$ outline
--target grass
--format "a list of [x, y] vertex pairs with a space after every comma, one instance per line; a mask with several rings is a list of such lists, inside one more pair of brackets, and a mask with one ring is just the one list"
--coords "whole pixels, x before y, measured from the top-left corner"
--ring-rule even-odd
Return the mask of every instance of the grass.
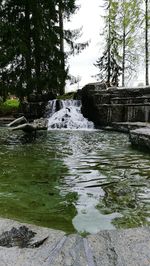
[[0, 103], [0, 116], [6, 116], [11, 115], [17, 111], [19, 106], [19, 100], [17, 99], [7, 99], [4, 103]]
[[18, 108], [19, 106], [19, 100], [17, 99], [7, 99], [4, 103], [5, 106], [10, 106], [11, 107]]

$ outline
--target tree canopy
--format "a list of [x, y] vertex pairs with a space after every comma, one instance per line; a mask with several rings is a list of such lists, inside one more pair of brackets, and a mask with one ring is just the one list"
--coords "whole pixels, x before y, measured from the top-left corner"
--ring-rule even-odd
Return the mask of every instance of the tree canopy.
[[[118, 85], [118, 79], [120, 75], [122, 82], [122, 86], [127, 85], [128, 80], [133, 76], [136, 71], [138, 67], [140, 60], [140, 51], [145, 49], [145, 64], [146, 80], [145, 82], [148, 86], [149, 53], [148, 49], [149, 43], [149, 1], [145, 0], [141, 1], [137, 0], [103, 0], [105, 13], [104, 20], [105, 25], [104, 30], [105, 45], [103, 50], [103, 54], [99, 57], [95, 65], [99, 68], [98, 76], [100, 80], [105, 80], [106, 83], [114, 85], [114, 75], [115, 77], [115, 85]], [[144, 46], [141, 40], [145, 40], [145, 48]], [[143, 13], [143, 8], [144, 4], [146, 6]]]
[[[23, 1], [15, 0], [5, 0], [7, 1], [0, 0], [0, 15], [1, 19], [0, 24], [0, 85], [2, 93], [12, 92], [20, 97], [27, 96], [34, 91], [38, 93], [44, 90], [53, 92], [55, 94], [63, 94], [63, 89], [68, 71], [66, 62], [67, 54], [64, 50], [63, 43], [65, 39], [69, 42], [71, 50], [74, 48], [79, 49], [83, 48], [81, 43], [78, 48], [73, 45], [74, 44], [73, 39], [77, 37], [77, 32], [67, 31], [63, 29], [63, 18], [69, 19], [72, 14], [76, 11], [77, 7], [74, 0], [21, 0]], [[84, 48], [87, 44], [83, 44]]]

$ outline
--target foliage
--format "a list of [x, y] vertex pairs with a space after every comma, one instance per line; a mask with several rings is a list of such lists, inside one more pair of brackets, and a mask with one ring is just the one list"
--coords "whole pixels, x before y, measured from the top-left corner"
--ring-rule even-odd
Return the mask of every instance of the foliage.
[[145, 2], [145, 10], [144, 14], [145, 30], [145, 81], [146, 85], [149, 85], [149, 18], [150, 20], [149, 13], [149, 1], [147, 0], [143, 1]]
[[138, 0], [121, 0], [119, 5], [118, 14], [118, 30], [120, 38], [120, 44], [119, 42], [120, 52], [120, 60], [122, 67], [122, 86], [126, 85], [125, 84], [125, 81], [129, 80], [134, 71], [137, 66], [137, 63], [139, 59], [139, 55], [137, 51], [137, 39], [138, 33], [140, 26], [140, 1]]
[[113, 83], [118, 86], [118, 78], [122, 73], [122, 86], [128, 81], [135, 70], [135, 68], [139, 59], [138, 48], [138, 32], [140, 29], [141, 21], [140, 23], [141, 2], [138, 0], [124, 0], [118, 1], [108, 0], [104, 0], [105, 6], [105, 12], [106, 14], [104, 18], [105, 24], [104, 34], [105, 38], [105, 46], [103, 54], [97, 61], [95, 65], [99, 68], [99, 72], [98, 76], [100, 80], [103, 80], [109, 84]]
[[15, 94], [19, 97], [27, 96], [34, 91], [39, 93], [43, 90], [52, 92], [56, 94], [62, 93], [61, 87], [64, 85], [68, 75], [68, 69], [66, 61], [67, 55], [63, 48], [63, 43], [64, 39], [68, 40], [67, 36], [69, 35], [70, 46], [71, 50], [77, 49], [80, 52], [85, 45], [83, 44], [79, 45], [75, 44], [73, 40], [77, 38], [77, 33], [69, 31], [65, 32], [63, 28], [63, 19], [69, 19], [71, 15], [75, 12], [77, 8], [75, 4], [75, 0], [40, 0], [42, 1], [24, 0], [20, 1], [16, 0], [8, 0], [6, 1], [0, 0], [0, 14], [1, 18], [0, 25], [0, 76], [1, 96], [10, 92]]
[[18, 110], [19, 106], [19, 100], [17, 99], [7, 99], [5, 102], [0, 104], [0, 115], [5, 115], [3, 116], [7, 115], [10, 115]]
[[105, 48], [103, 54], [97, 61], [95, 65], [99, 68], [99, 72], [98, 76], [100, 80], [105, 81], [108, 85], [112, 84], [118, 86], [119, 79], [118, 81], [118, 79], [121, 73], [121, 67], [119, 64], [118, 60], [119, 56], [118, 47], [118, 37], [116, 20], [117, 16], [118, 8], [118, 3], [111, 0], [105, 0], [105, 6], [106, 16], [104, 17], [105, 23], [104, 33], [105, 37]]

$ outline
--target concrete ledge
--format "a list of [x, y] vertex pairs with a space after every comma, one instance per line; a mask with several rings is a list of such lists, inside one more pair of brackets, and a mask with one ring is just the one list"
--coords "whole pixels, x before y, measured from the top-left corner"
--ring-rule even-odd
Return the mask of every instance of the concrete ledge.
[[[149, 227], [124, 230], [118, 230], [102, 231], [94, 235], [89, 235], [84, 238], [78, 234], [66, 235], [64, 232], [36, 226], [27, 224], [25, 224], [26, 227], [36, 233], [33, 242], [38, 241], [43, 238], [48, 238], [39, 247], [27, 248], [20, 248], [17, 246], [9, 247], [0, 246], [0, 266], [47, 266], [51, 265], [58, 266], [69, 266], [73, 265], [80, 266], [111, 266], [116, 265], [120, 266], [135, 265], [143, 266], [150, 265], [150, 254], [149, 250], [150, 244], [150, 231]], [[10, 220], [4, 219], [0, 219], [0, 244], [1, 242], [2, 234], [6, 231], [10, 231], [13, 227], [18, 228], [23, 225], [23, 224]]]
[[140, 128], [133, 130], [131, 130], [129, 135], [130, 137], [131, 144], [138, 147], [139, 148], [146, 149], [150, 150], [150, 127], [146, 127], [144, 128]]
[[96, 126], [110, 126], [114, 122], [138, 122], [136, 121], [145, 122], [150, 122], [150, 87], [124, 88], [109, 88], [104, 90], [103, 84], [99, 83], [92, 83], [94, 84], [89, 84], [82, 88], [82, 111], [84, 116], [95, 123]]
[[128, 133], [132, 130], [133, 130], [141, 128], [150, 128], [150, 123], [142, 122], [113, 122], [112, 125], [112, 129], [114, 129], [116, 131], [127, 133]]

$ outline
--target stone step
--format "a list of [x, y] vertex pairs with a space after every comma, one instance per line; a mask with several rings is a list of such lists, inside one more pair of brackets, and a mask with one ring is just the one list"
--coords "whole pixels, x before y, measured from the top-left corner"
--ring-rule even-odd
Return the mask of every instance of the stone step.
[[113, 129], [120, 132], [128, 133], [132, 130], [138, 129], [141, 128], [150, 128], [150, 123], [142, 122], [113, 122], [112, 125], [112, 129]]
[[145, 128], [140, 128], [133, 130], [131, 130], [129, 136], [130, 136], [130, 140], [132, 145], [137, 147], [141, 149], [145, 149], [150, 150], [150, 127], [143, 127]]

